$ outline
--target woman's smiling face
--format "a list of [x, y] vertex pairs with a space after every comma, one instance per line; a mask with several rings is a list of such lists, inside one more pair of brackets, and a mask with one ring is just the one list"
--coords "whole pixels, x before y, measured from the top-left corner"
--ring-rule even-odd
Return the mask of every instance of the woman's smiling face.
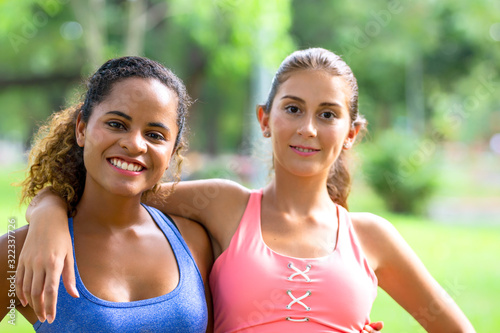
[[346, 141], [351, 142], [355, 137], [357, 132], [351, 125], [349, 110], [350, 89], [342, 77], [332, 75], [324, 71], [314, 70], [301, 70], [292, 73], [280, 86], [275, 96], [269, 113], [258, 112], [262, 128], [270, 132], [273, 145], [275, 170], [284, 169], [299, 176], [311, 176], [321, 174], [327, 176], [330, 169], [339, 155]]
[[161, 178], [168, 166], [174, 149], [178, 128], [176, 123], [178, 98], [172, 90], [156, 79], [146, 79], [133, 77], [120, 80], [114, 84], [110, 93], [103, 101], [94, 107], [88, 123], [84, 123], [79, 117], [77, 122], [76, 133], [78, 144], [84, 148], [84, 161], [87, 172], [86, 186], [95, 185], [115, 194], [126, 196], [136, 196], [153, 187]]

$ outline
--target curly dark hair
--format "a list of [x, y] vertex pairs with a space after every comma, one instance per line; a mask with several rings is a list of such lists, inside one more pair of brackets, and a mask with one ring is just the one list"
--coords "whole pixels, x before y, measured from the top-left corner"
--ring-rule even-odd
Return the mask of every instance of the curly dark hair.
[[[33, 146], [30, 152], [27, 178], [21, 183], [22, 189], [22, 201], [27, 201], [34, 197], [44, 187], [51, 186], [51, 190], [67, 202], [69, 211], [73, 212], [83, 193], [86, 177], [86, 171], [83, 159], [83, 148], [78, 146], [75, 134], [76, 119], [80, 113], [83, 121], [87, 123], [95, 106], [102, 102], [110, 93], [114, 84], [126, 78], [137, 77], [146, 79], [151, 78], [156, 79], [176, 93], [178, 99], [177, 114], [178, 133], [176, 139], [174, 148], [175, 152], [172, 161], [176, 168], [173, 174], [176, 182], [180, 180], [180, 170], [183, 159], [182, 152], [188, 147], [184, 137], [187, 130], [186, 119], [191, 100], [182, 81], [170, 70], [159, 63], [144, 57], [129, 56], [109, 60], [100, 67], [87, 81], [87, 89], [83, 101], [77, 105], [53, 114], [43, 126], [37, 132]], [[156, 184], [151, 191], [146, 191], [144, 195], [158, 190], [160, 184]]]

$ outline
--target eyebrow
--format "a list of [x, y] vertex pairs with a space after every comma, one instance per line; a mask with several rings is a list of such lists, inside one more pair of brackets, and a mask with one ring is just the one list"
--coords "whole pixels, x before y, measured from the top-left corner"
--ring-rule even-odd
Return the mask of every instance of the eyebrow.
[[[124, 118], [129, 121], [132, 121], [132, 117], [120, 111], [110, 111], [105, 114], [113, 114], [118, 116]], [[170, 132], [170, 130], [167, 126], [160, 122], [149, 122], [147, 125], [150, 127], [158, 127], [166, 130]]]
[[[288, 98], [288, 99], [292, 99], [304, 104], [306, 103], [304, 100], [299, 97], [291, 95], [286, 95], [281, 98], [282, 100]], [[323, 102], [319, 104], [321, 105], [319, 106], [328, 106], [337, 107], [341, 108], [342, 106], [340, 104], [333, 102]]]

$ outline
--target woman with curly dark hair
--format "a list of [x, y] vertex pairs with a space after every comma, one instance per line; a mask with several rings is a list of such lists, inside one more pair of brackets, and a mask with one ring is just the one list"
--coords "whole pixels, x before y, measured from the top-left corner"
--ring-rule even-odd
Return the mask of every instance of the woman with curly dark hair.
[[[50, 292], [58, 294], [57, 317], [53, 314], [42, 322], [37, 320], [36, 305], [17, 308], [39, 332], [86, 331], [140, 331], [146, 328], [150, 331], [206, 332], [209, 319], [210, 298], [206, 287], [208, 271], [212, 262], [210, 242], [202, 227], [184, 218], [167, 216], [154, 208], [141, 204], [141, 199], [150, 192], [156, 192], [166, 170], [172, 165], [179, 170], [182, 160], [186, 115], [190, 100], [182, 81], [169, 70], [157, 62], [141, 57], [125, 57], [110, 60], [100, 67], [88, 82], [84, 101], [76, 106], [54, 114], [40, 130], [30, 156], [30, 166], [28, 176], [23, 184], [23, 200], [30, 200], [42, 189], [49, 186], [54, 193], [64, 199], [70, 213], [68, 225], [72, 237], [77, 289], [68, 294], [62, 284]], [[2, 277], [0, 303], [5, 314], [10, 303], [16, 305], [21, 302], [9, 296], [9, 279]], [[16, 255], [21, 251], [28, 229], [24, 227], [16, 231]], [[8, 271], [7, 258], [0, 263], [2, 275]], [[4, 236], [0, 242], [1, 249], [8, 249], [8, 237]], [[45, 278], [31, 272], [33, 279]], [[2, 257], [7, 257], [8, 251], [1, 251]]]
[[[264, 137], [272, 141], [274, 176], [263, 189], [251, 190], [226, 180], [205, 180], [180, 182], [172, 196], [155, 206], [161, 210], [188, 217], [201, 223], [209, 231], [216, 260], [210, 274], [210, 284], [214, 302], [214, 331], [221, 332], [370, 332], [382, 325], [369, 325], [371, 308], [379, 285], [415, 318], [429, 332], [474, 332], [474, 328], [460, 309], [432, 277], [412, 250], [388, 221], [373, 214], [348, 212], [347, 202], [351, 181], [348, 154], [366, 122], [358, 111], [358, 88], [355, 76], [348, 65], [337, 55], [325, 49], [315, 48], [293, 52], [283, 61], [275, 75], [266, 103], [257, 107], [257, 117]], [[21, 269], [22, 283], [31, 301], [52, 312], [53, 304], [44, 304], [42, 293], [53, 302], [53, 297], [43, 289], [44, 281], [23, 272], [24, 268], [49, 274], [48, 285], [59, 279], [63, 259], [71, 247], [63, 218], [58, 217], [66, 211], [58, 198], [48, 193], [32, 213], [38, 237], [32, 244]], [[37, 250], [46, 244], [54, 254], [54, 262], [47, 261], [48, 255]], [[46, 232], [48, 225], [58, 230], [51, 235]], [[170, 190], [171, 185], [165, 184], [159, 192]], [[51, 236], [58, 240], [53, 244], [46, 243]], [[31, 281], [39, 294], [30, 292]], [[422, 311], [432, 311], [432, 317], [422, 315]], [[49, 214], [49, 210], [58, 213], [56, 217]]]

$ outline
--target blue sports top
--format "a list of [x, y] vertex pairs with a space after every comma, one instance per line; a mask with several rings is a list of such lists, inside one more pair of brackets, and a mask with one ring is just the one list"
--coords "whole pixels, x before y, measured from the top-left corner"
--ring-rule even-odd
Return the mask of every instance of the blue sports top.
[[[156, 209], [144, 205], [169, 242], [177, 261], [180, 274], [178, 284], [175, 289], [165, 295], [143, 300], [128, 302], [112, 302], [98, 298], [90, 293], [84, 285], [79, 274], [75, 257], [75, 265], [76, 285], [81, 298], [74, 298], [67, 293], [61, 280], [58, 292], [57, 313], [56, 318], [52, 324], [37, 322], [32, 326], [38, 332], [200, 332], [206, 332], [208, 315], [202, 277], [188, 248], [174, 224], [162, 213]], [[73, 245], [74, 244], [73, 221], [70, 217], [68, 223]]]

